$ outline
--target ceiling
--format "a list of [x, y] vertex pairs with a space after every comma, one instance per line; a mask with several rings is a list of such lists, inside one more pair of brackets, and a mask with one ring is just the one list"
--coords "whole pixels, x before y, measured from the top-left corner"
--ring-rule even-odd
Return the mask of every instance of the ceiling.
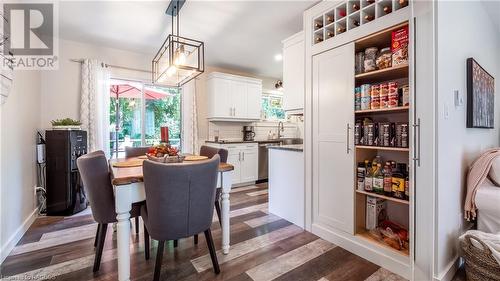
[[490, 16], [492, 21], [494, 22], [496, 26], [498, 31], [500, 32], [500, 1], [496, 0], [483, 0], [483, 2], [485, 6], [487, 12]]
[[[180, 12], [180, 35], [205, 42], [205, 53], [206, 65], [243, 71], [258, 75], [278, 78], [282, 76], [282, 63], [274, 61], [274, 56], [282, 50], [281, 40], [297, 32], [302, 30], [302, 12], [313, 5], [315, 1], [203, 1], [187, 0]], [[170, 1], [61, 1], [59, 8], [59, 29], [61, 38], [143, 53], [152, 58], [169, 33], [171, 18], [164, 13]]]

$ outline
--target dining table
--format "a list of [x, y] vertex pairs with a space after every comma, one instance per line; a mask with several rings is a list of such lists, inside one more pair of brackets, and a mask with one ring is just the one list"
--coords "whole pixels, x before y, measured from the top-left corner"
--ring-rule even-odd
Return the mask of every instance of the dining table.
[[[133, 157], [131, 158], [111, 159], [109, 162], [115, 201], [115, 206], [117, 222], [116, 227], [117, 232], [118, 278], [121, 281], [130, 280], [130, 213], [133, 203], [145, 201], [146, 199], [143, 177], [142, 161], [146, 161], [141, 157]], [[230, 247], [230, 202], [229, 198], [232, 182], [232, 175], [234, 168], [231, 164], [225, 163], [220, 163], [218, 170], [218, 180], [217, 187], [221, 187], [222, 191], [221, 200], [221, 217], [222, 239], [222, 250], [223, 254], [228, 254]], [[185, 161], [183, 163], [191, 163], [194, 161]]]

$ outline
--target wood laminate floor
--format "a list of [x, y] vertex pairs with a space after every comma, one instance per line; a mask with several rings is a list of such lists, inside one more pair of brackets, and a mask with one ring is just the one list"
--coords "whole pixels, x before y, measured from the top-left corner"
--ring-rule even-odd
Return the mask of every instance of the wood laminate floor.
[[[404, 279], [382, 268], [312, 234], [268, 212], [267, 204], [268, 200], [266, 183], [258, 185], [234, 189], [231, 195], [231, 248], [229, 255], [220, 254], [221, 234], [218, 222], [214, 220], [212, 229], [222, 273], [214, 275], [203, 234], [198, 245], [194, 245], [192, 237], [180, 240], [178, 248], [173, 248], [172, 242], [167, 243], [163, 258], [162, 275], [163, 280], [297, 280], [342, 280], [395, 281]], [[0, 267], [0, 276], [5, 280], [117, 280], [117, 264], [116, 235], [109, 226], [100, 271], [96, 273], [92, 272], [94, 253], [93, 243], [97, 225], [93, 220], [89, 210], [70, 217], [39, 217]], [[131, 280], [151, 280], [154, 268], [156, 251], [156, 241], [152, 241], [151, 260], [144, 260], [144, 245], [141, 221], [140, 233], [137, 237], [133, 228], [131, 239]]]

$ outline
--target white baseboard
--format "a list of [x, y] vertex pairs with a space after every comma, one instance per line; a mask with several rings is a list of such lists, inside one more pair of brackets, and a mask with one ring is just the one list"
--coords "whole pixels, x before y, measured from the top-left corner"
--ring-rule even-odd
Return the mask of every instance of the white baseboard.
[[461, 264], [461, 262], [460, 257], [457, 256], [448, 264], [446, 268], [438, 277], [434, 277], [434, 281], [448, 281], [452, 280], [454, 276], [458, 270]]
[[32, 224], [36, 218], [38, 214], [38, 208], [36, 208], [33, 211], [18, 228], [10, 237], [5, 243], [4, 245], [1, 245], [0, 252], [0, 264], [1, 264], [20, 240]]

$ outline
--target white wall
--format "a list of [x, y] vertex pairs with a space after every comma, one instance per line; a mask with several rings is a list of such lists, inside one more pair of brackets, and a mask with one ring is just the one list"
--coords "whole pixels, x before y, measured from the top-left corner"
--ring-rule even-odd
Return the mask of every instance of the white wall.
[[9, 98], [0, 110], [1, 114], [0, 155], [1, 166], [0, 191], [1, 196], [0, 207], [0, 263], [5, 258], [30, 225], [34, 218], [33, 214], [36, 207], [34, 192], [34, 187], [36, 183], [36, 132], [40, 127], [40, 71], [15, 71], [14, 80]]
[[[103, 47], [71, 41], [63, 40], [59, 40], [59, 69], [55, 71], [44, 71], [42, 74], [42, 95], [41, 106], [42, 110], [41, 121], [42, 128], [49, 128], [51, 120], [66, 117], [80, 119], [79, 113], [80, 105], [80, 75], [81, 67], [79, 63], [72, 62], [71, 59], [79, 59], [90, 58], [99, 59], [110, 65], [115, 65], [146, 70], [151, 70], [151, 60], [155, 54], [144, 54]], [[151, 82], [151, 77], [149, 73], [110, 68], [112, 78], [126, 78], [134, 80], [140, 80]]]
[[[437, 257], [435, 261], [435, 277], [441, 279], [452, 268], [458, 254], [458, 243], [457, 239], [467, 225], [463, 220], [463, 207], [467, 170], [472, 161], [485, 149], [499, 145], [500, 111], [499, 103], [500, 83], [500, 31], [496, 29], [483, 4], [478, 1], [439, 1], [437, 5], [438, 9], [437, 25], [438, 37], [438, 109], [437, 126], [438, 140], [437, 202], [436, 243]], [[471, 56], [496, 79], [495, 116], [495, 129], [466, 129], [466, 61]], [[453, 91], [458, 89], [465, 99], [464, 106], [456, 108], [454, 104]], [[449, 117], [445, 117], [445, 108], [449, 108]]]

